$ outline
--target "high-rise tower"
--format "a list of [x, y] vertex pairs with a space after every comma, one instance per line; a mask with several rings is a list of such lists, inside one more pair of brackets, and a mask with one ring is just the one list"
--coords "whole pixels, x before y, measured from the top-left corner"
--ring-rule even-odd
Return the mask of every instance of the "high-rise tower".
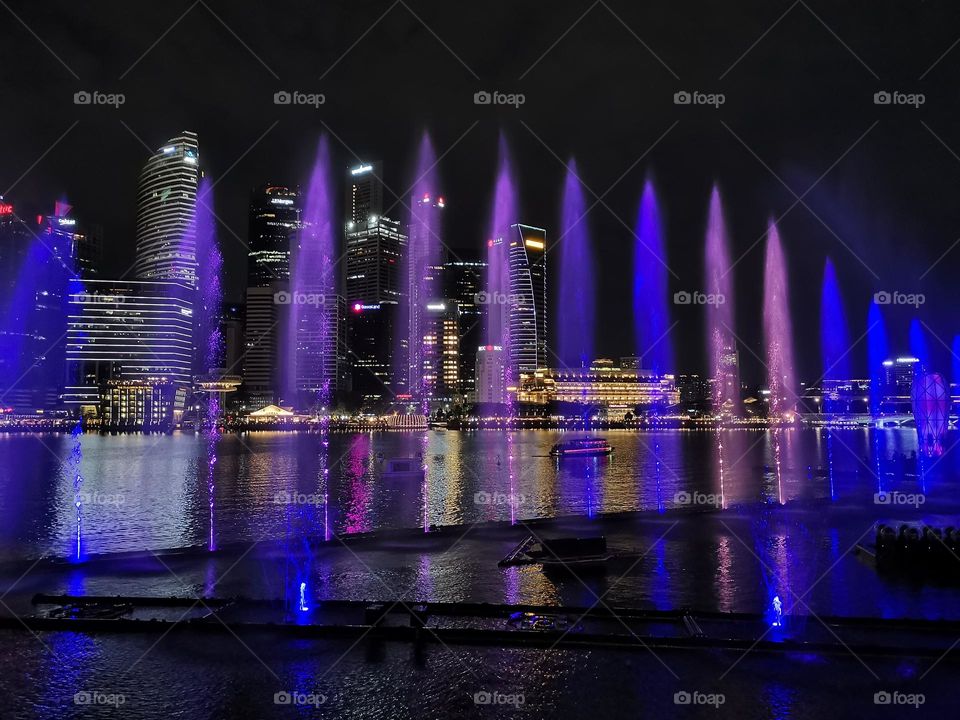
[[170, 140], [148, 159], [140, 175], [137, 203], [137, 219], [135, 275], [142, 280], [183, 282], [193, 288], [196, 284], [196, 241], [190, 228], [195, 206], [200, 175], [197, 133], [185, 131]]

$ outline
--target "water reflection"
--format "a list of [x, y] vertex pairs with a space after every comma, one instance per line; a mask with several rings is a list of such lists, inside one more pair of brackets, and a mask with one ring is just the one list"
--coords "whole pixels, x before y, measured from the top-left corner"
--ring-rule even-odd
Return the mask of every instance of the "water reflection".
[[[799, 498], [868, 505], [878, 491], [926, 492], [928, 502], [953, 502], [959, 462], [947, 453], [941, 463], [916, 464], [917, 436], [911, 428], [671, 431], [604, 433], [616, 450], [612, 456], [558, 461], [547, 454], [561, 434], [549, 431], [520, 431], [512, 433], [461, 432], [330, 434], [247, 433], [242, 436], [226, 434], [216, 442], [216, 463], [210, 464], [206, 439], [193, 434], [85, 436], [79, 472], [84, 477], [84, 497], [95, 498], [83, 507], [84, 551], [93, 553], [217, 544], [273, 538], [296, 544], [304, 537], [331, 537], [333, 532], [366, 532], [384, 528], [412, 528], [486, 521], [519, 522], [529, 518], [677, 508], [678, 498], [695, 493], [717, 496], [724, 507], [760, 502], [786, 503]], [[64, 553], [77, 542], [70, 436], [0, 435], [0, 538], [5, 558]], [[419, 457], [426, 469], [423, 478], [387, 477], [381, 457]], [[211, 537], [211, 498], [215, 503], [216, 535]]]

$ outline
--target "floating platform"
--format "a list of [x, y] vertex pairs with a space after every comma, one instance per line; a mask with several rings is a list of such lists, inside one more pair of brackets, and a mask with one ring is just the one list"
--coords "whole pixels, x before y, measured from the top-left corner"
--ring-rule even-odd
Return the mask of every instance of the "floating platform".
[[685, 610], [655, 611], [632, 608], [578, 607], [461, 603], [317, 601], [308, 612], [292, 609], [281, 601], [222, 598], [38, 595], [32, 597], [36, 612], [25, 617], [0, 617], [0, 627], [34, 632], [67, 631], [90, 633], [236, 633], [265, 632], [290, 637], [340, 637], [386, 641], [551, 648], [558, 647], [602, 647], [627, 650], [720, 648], [790, 653], [856, 654], [878, 656], [940, 657], [950, 652], [960, 631], [960, 621], [797, 616], [785, 616], [782, 627], [772, 627], [762, 615]]

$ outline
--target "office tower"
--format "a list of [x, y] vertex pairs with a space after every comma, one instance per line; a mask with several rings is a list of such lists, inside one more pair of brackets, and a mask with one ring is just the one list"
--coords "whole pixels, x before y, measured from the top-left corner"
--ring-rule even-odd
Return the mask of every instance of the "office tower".
[[[278, 353], [290, 306], [275, 302], [275, 296], [289, 290], [291, 244], [295, 244], [301, 225], [301, 200], [299, 191], [290, 187], [268, 183], [252, 191], [249, 210], [248, 239], [249, 246], [242, 371], [244, 391], [248, 402], [253, 409], [258, 409], [275, 402], [279, 399], [284, 378]], [[241, 367], [235, 367], [232, 372], [239, 372]]]
[[544, 229], [522, 224], [511, 225], [508, 249], [510, 297], [502, 300], [508, 303], [508, 309], [510, 366], [514, 380], [521, 374], [547, 367], [547, 320], [546, 233]]
[[170, 140], [148, 159], [140, 175], [137, 203], [136, 255], [135, 272], [137, 278], [146, 281], [171, 281], [184, 283], [193, 288], [196, 284], [196, 242], [191, 227], [200, 176], [198, 142], [196, 133], [185, 131]]
[[426, 304], [424, 319], [423, 358], [423, 378], [425, 391], [430, 400], [439, 403], [452, 403], [460, 396], [460, 314], [456, 301], [435, 300]]
[[382, 168], [379, 162], [362, 162], [348, 169], [346, 196], [346, 223], [353, 222], [357, 227], [364, 226], [371, 217], [379, 218], [383, 213], [383, 195]]
[[53, 215], [38, 216], [38, 225], [37, 234], [41, 240], [55, 248], [62, 248], [69, 259], [67, 263], [79, 279], [94, 279], [100, 276], [103, 254], [103, 232], [101, 226], [84, 224], [76, 218], [72, 206], [60, 201], [56, 201]]
[[349, 355], [353, 368], [353, 391], [359, 395], [364, 407], [373, 407], [385, 400], [391, 400], [393, 396], [392, 381], [394, 338], [400, 306], [395, 302], [384, 302], [372, 304], [353, 302], [348, 309], [348, 339]]
[[93, 413], [98, 405], [98, 396], [108, 381], [134, 382], [148, 385], [170, 383], [183, 399], [191, 383], [193, 348], [193, 289], [184, 283], [116, 280], [90, 280], [83, 283], [82, 289], [71, 291], [68, 300], [66, 359], [68, 383], [64, 393], [64, 403]]
[[345, 242], [345, 286], [347, 301], [351, 303], [374, 304], [384, 302], [398, 302], [403, 291], [402, 264], [403, 254], [407, 244], [407, 235], [402, 231], [400, 222], [378, 215], [372, 215], [362, 220], [348, 220], [346, 225]]
[[[450, 260], [444, 264], [443, 273], [445, 289], [445, 297], [457, 303], [460, 315], [460, 334], [461, 347], [466, 348], [478, 347], [483, 334], [485, 315], [489, 308], [489, 303], [484, 302], [484, 280], [487, 269], [487, 263], [476, 259], [470, 259], [460, 252], [461, 258], [454, 260]], [[476, 354], [472, 352], [460, 352], [460, 393], [469, 401], [475, 401], [475, 376]]]
[[246, 293], [244, 344], [244, 355], [242, 363], [242, 372], [244, 392], [249, 406], [254, 410], [273, 404], [280, 398], [285, 378], [279, 350], [289, 306], [277, 303], [276, 298], [287, 292], [287, 283], [276, 282], [264, 287], [248, 287]]
[[244, 335], [245, 327], [245, 306], [241, 304], [229, 303], [223, 303], [221, 307], [220, 322], [220, 327], [223, 339], [223, 368], [231, 375], [242, 375], [245, 347]]
[[476, 356], [476, 389], [477, 403], [503, 403], [507, 402], [506, 379], [506, 359], [502, 346], [487, 345], [479, 347]]
[[28, 411], [51, 407], [57, 403], [58, 390], [62, 383], [62, 360], [64, 320], [63, 301], [72, 273], [70, 265], [70, 247], [63, 237], [40, 237], [16, 214], [14, 204], [0, 197], [0, 405]]
[[291, 240], [296, 241], [296, 235], [301, 225], [300, 191], [285, 186], [268, 183], [252, 191], [249, 208], [248, 233], [248, 272], [247, 287], [264, 287], [274, 282], [288, 280], [290, 271], [290, 252]]
[[408, 345], [406, 361], [407, 373], [406, 382], [407, 394], [418, 398], [425, 390], [423, 339], [426, 333], [426, 305], [442, 297], [444, 290], [442, 276], [443, 264], [446, 260], [446, 249], [439, 239], [442, 215], [445, 202], [443, 197], [426, 194], [414, 202], [416, 221], [410, 227], [405, 261], [406, 267], [406, 325]]
[[290, 296], [293, 303], [289, 307], [294, 311], [297, 322], [297, 334], [296, 355], [294, 359], [298, 400], [303, 405], [309, 407], [321, 402], [334, 402], [338, 393], [350, 389], [349, 369], [346, 340], [346, 300], [340, 295], [320, 296], [314, 304], [297, 304], [297, 297]]

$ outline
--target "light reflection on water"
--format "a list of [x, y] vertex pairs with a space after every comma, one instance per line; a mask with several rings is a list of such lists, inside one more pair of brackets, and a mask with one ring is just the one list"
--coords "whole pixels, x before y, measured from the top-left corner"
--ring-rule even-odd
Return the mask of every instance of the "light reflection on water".
[[[331, 434], [324, 454], [320, 435], [280, 433], [226, 434], [218, 443], [214, 483], [217, 544], [309, 534], [322, 536], [328, 527], [340, 533], [488, 521], [599, 514], [677, 507], [678, 493], [697, 502], [719, 493], [714, 431], [608, 431], [604, 433], [616, 450], [612, 457], [558, 461], [547, 455], [554, 442], [574, 434], [554, 431], [482, 432], [388, 433]], [[205, 545], [210, 536], [204, 439], [194, 434], [85, 436], [82, 469], [88, 501], [84, 511], [85, 550], [94, 553]], [[875, 446], [880, 448], [881, 486], [917, 492], [921, 483], [888, 458], [895, 452], [908, 454], [917, 447], [914, 429], [880, 430], [814, 430], [723, 430], [724, 474], [723, 499], [727, 508], [742, 503], [775, 503], [800, 498], [833, 498], [837, 503], [870, 504], [878, 487]], [[69, 475], [70, 436], [0, 435], [0, 541], [4, 558], [68, 553], [75, 530], [73, 490]], [[933, 498], [954, 495], [959, 457], [949, 453], [931, 472], [927, 492]], [[422, 451], [428, 471], [425, 479], [415, 476], [387, 476], [385, 458], [417, 457]], [[277, 498], [291, 498], [294, 508]]]

